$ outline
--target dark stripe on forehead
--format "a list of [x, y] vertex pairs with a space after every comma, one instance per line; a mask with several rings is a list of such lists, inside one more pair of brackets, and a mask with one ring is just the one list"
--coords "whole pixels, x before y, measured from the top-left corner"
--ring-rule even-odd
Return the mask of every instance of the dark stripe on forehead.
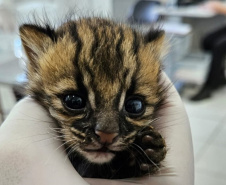
[[74, 22], [69, 22], [68, 27], [69, 25], [69, 31], [70, 35], [73, 39], [76, 44], [76, 49], [74, 61], [75, 65], [77, 66], [79, 59], [79, 57], [82, 47], [83, 44], [80, 38], [79, 37], [79, 36], [76, 23]]
[[95, 53], [97, 48], [98, 48], [99, 42], [97, 31], [97, 27], [94, 26], [90, 24], [89, 25], [90, 30], [93, 32], [94, 39], [93, 40], [92, 46], [90, 52], [91, 50], [90, 54], [92, 58], [93, 57]]
[[106, 29], [106, 30], [110, 30], [111, 34], [109, 35], [108, 36], [106, 32], [102, 33], [106, 35], [102, 36], [105, 37], [106, 41], [111, 40], [109, 41], [113, 41], [114, 38], [115, 40], [116, 32], [116, 27], [117, 25], [113, 22], [108, 20], [102, 19], [98, 21], [98, 25], [96, 26], [101, 27], [102, 27]]
[[[140, 69], [140, 64], [141, 60], [140, 62], [138, 55], [138, 51], [140, 46], [140, 39], [136, 30], [131, 31], [133, 32], [133, 40], [132, 49], [134, 53], [136, 65], [136, 70], [134, 73], [133, 79], [136, 75], [137, 77], [137, 74]], [[134, 88], [136, 88], [135, 85], [136, 87], [135, 83], [136, 81], [134, 78], [132, 81], [134, 84]]]
[[122, 61], [123, 56], [122, 55], [121, 46], [124, 39], [124, 35], [123, 30], [120, 26], [119, 31], [119, 33], [120, 37], [116, 45], [116, 51], [119, 57], [119, 60]]
[[101, 92], [99, 92], [95, 91], [95, 101], [96, 107], [99, 107], [100, 106], [102, 101], [103, 101], [101, 97]]
[[111, 25], [110, 29], [111, 31], [111, 38], [116, 38], [116, 33], [115, 28]]
[[129, 69], [125, 69], [124, 73], [123, 74], [123, 84], [127, 78], [129, 74]]
[[136, 85], [136, 81], [134, 76], [131, 80], [131, 83], [129, 89], [127, 90], [126, 97], [133, 95], [135, 93]]
[[78, 89], [78, 90], [84, 97], [85, 98], [87, 99], [88, 97], [88, 93], [86, 88], [83, 83], [84, 78], [80, 70], [78, 69], [77, 71], [79, 72], [77, 73], [75, 78]]
[[134, 29], [133, 31], [133, 41], [132, 48], [135, 55], [137, 54], [139, 46], [139, 42], [137, 36], [138, 38], [137, 33]]
[[83, 83], [84, 78], [79, 66], [79, 58], [82, 48], [83, 44], [79, 36], [79, 35], [76, 22], [69, 22], [68, 27], [69, 25], [69, 31], [70, 35], [75, 43], [76, 43], [76, 50], [73, 62], [76, 70], [75, 79], [75, 81], [77, 85], [78, 90], [86, 99], [88, 95], [88, 94], [86, 89]]

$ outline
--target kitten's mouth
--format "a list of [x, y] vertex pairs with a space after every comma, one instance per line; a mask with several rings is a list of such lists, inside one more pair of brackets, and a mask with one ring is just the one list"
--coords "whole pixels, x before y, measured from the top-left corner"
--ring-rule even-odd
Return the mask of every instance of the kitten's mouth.
[[110, 150], [106, 147], [102, 147], [98, 149], [87, 149], [85, 150], [86, 154], [85, 155], [88, 160], [95, 163], [101, 164], [110, 162], [114, 157], [116, 155], [114, 154], [115, 152]]
[[97, 152], [106, 153], [111, 152], [112, 153], [114, 152], [110, 150], [106, 147], [102, 147], [98, 149], [87, 149], [84, 151], [91, 152]]

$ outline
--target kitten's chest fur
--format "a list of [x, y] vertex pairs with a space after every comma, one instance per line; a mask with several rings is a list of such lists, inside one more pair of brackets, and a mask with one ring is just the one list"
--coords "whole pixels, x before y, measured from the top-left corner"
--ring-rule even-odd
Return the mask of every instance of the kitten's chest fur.
[[151, 126], [155, 118], [157, 109], [164, 100], [164, 89], [160, 83], [161, 63], [161, 56], [164, 40], [164, 33], [159, 30], [152, 30], [145, 36], [128, 26], [104, 19], [98, 18], [82, 18], [75, 21], [69, 21], [56, 29], [50, 28], [48, 25], [44, 27], [37, 25], [27, 24], [20, 26], [20, 34], [28, 59], [28, 93], [42, 105], [43, 105], [59, 125], [61, 135], [70, 159], [76, 170], [82, 175], [87, 177], [120, 178], [142, 175], [155, 172], [160, 168], [160, 163], [164, 158], [166, 153], [164, 140], [158, 132]]

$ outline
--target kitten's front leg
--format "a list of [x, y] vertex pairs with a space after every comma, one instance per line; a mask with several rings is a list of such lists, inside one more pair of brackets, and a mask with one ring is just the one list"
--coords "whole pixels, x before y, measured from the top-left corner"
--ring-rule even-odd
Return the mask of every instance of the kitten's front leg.
[[147, 128], [149, 129], [145, 129], [137, 134], [137, 137], [135, 141], [132, 145], [133, 145], [134, 157], [134, 162], [136, 166], [140, 168], [140, 172], [139, 176], [147, 174], [153, 174], [157, 172], [161, 166], [160, 167], [160, 162], [165, 158], [166, 152], [166, 147], [164, 138], [160, 135], [160, 133], [155, 130], [151, 127]]

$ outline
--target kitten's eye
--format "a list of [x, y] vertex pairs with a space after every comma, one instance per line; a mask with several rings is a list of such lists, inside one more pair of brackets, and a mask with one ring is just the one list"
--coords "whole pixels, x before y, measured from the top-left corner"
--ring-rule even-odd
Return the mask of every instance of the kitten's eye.
[[125, 103], [125, 110], [132, 116], [140, 116], [143, 112], [145, 108], [143, 101], [139, 98], [132, 98], [128, 99]]
[[80, 96], [71, 94], [72, 95], [66, 95], [63, 100], [64, 103], [66, 107], [73, 110], [82, 109], [86, 106], [86, 104], [85, 100], [81, 97]]

